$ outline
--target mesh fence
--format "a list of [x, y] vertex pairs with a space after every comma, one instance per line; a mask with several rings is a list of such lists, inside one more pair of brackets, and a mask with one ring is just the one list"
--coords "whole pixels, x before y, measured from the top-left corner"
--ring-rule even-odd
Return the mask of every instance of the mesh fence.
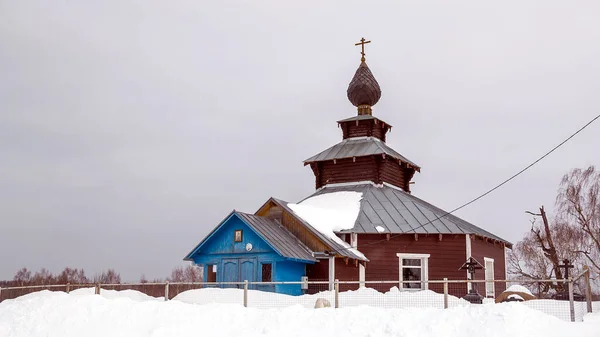
[[85, 284], [79, 285], [52, 285], [29, 287], [0, 288], [0, 301], [17, 297], [44, 290], [63, 292], [74, 294], [98, 294], [108, 298], [122, 296], [124, 291], [127, 297], [145, 300], [158, 300], [173, 299], [195, 304], [209, 304], [213, 303], [242, 305], [253, 308], [279, 308], [297, 305], [313, 309], [316, 305], [339, 307], [368, 306], [387, 308], [448, 308], [478, 305], [492, 305], [505, 302], [516, 302], [566, 321], [581, 321], [588, 312], [600, 310], [600, 301], [593, 301], [591, 293], [585, 293], [586, 284], [581, 284], [583, 278], [572, 280], [570, 288], [568, 280], [432, 280], [424, 282], [374, 281], [339, 281], [331, 282], [324, 280], [305, 282], [241, 282], [169, 283], [114, 284], [104, 285]]

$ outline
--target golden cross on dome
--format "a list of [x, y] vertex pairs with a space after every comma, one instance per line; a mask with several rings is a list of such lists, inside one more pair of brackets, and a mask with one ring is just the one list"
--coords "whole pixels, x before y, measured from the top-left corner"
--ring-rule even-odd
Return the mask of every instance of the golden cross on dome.
[[360, 41], [362, 42], [356, 43], [355, 42], [355, 46], [361, 45], [361, 53], [362, 57], [361, 58], [361, 62], [364, 62], [365, 60], [365, 54], [364, 47], [365, 49], [365, 44], [370, 43], [372, 42], [370, 41], [365, 41], [365, 40], [364, 36]]

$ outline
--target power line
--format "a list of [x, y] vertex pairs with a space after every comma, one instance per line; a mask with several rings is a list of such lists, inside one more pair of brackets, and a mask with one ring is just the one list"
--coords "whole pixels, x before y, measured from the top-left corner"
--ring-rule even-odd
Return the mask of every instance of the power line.
[[[574, 133], [557, 145], [533, 162], [518, 172], [494, 187], [479, 196], [444, 214], [436, 217], [436, 219], [430, 221], [420, 225], [412, 229], [412, 232], [434, 222], [463, 208], [475, 202], [489, 194], [504, 185], [518, 176], [545, 158], [578, 134], [586, 128], [591, 124], [597, 120], [600, 119], [600, 115], [598, 115], [583, 126]], [[388, 238], [362, 245], [361, 247], [369, 246], [375, 244], [382, 243], [380, 242], [388, 241]], [[409, 233], [399, 233], [401, 234], [392, 235], [389, 239], [400, 236], [400, 235], [411, 234]], [[342, 249], [333, 251], [334, 252], [339, 252], [352, 249], [354, 248], [352, 247]], [[357, 250], [359, 247], [356, 247]]]

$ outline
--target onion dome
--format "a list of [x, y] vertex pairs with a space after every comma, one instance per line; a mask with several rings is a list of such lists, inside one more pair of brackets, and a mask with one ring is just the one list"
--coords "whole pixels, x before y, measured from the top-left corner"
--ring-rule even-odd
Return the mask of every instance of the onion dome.
[[381, 90], [378, 83], [365, 62], [363, 57], [361, 63], [349, 85], [347, 92], [347, 96], [351, 103], [358, 108], [358, 115], [364, 115], [366, 114], [371, 115], [371, 107], [377, 103], [381, 96]]

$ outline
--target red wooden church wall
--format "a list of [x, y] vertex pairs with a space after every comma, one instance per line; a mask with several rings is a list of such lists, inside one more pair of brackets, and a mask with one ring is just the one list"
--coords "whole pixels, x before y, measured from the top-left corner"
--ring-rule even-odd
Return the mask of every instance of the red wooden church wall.
[[[486, 241], [480, 237], [475, 237], [471, 236], [471, 255], [480, 263], [485, 266], [484, 257], [490, 258], [494, 259], [494, 279], [499, 280], [506, 280], [506, 275], [505, 262], [504, 247], [499, 243], [495, 243], [491, 241]], [[506, 283], [495, 283], [495, 296], [497, 296], [506, 289]], [[475, 280], [485, 280], [485, 274], [484, 270], [476, 270], [475, 275]], [[478, 283], [478, 291], [481, 295], [485, 295], [485, 287], [484, 283]]]
[[[428, 273], [429, 280], [440, 280], [444, 278], [465, 280], [466, 272], [459, 269], [466, 259], [466, 242], [465, 235], [457, 235], [451, 234], [443, 235], [440, 242], [438, 234], [427, 235], [419, 234], [416, 241], [414, 234], [408, 234], [391, 237], [389, 241], [385, 241], [386, 236], [378, 234], [358, 234], [358, 248], [369, 260], [365, 272], [365, 281], [392, 281], [399, 280], [399, 259], [396, 254], [403, 253], [430, 254], [428, 262]], [[336, 265], [336, 278], [343, 280], [358, 280], [358, 268], [351, 263], [345, 265], [341, 259]], [[387, 284], [383, 285], [367, 284], [368, 287], [382, 291], [386, 291], [399, 284]], [[451, 293], [466, 293], [466, 285], [458, 286], [454, 285], [450, 288], [455, 288]], [[438, 292], [443, 292], [443, 285], [430, 284], [429, 289]], [[344, 289], [355, 289], [358, 287], [344, 287]]]

